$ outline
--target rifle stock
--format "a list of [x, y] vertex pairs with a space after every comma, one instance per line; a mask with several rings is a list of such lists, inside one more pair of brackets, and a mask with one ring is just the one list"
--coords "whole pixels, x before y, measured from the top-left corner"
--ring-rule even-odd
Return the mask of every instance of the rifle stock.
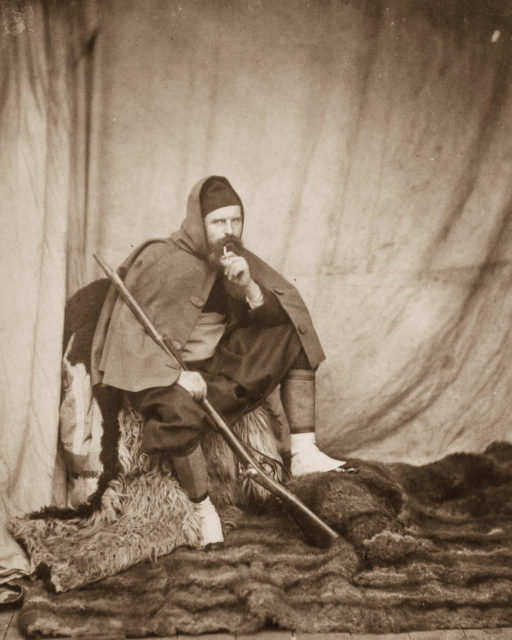
[[[263, 471], [253, 457], [227, 424], [224, 419], [206, 397], [200, 403], [213, 420], [219, 431], [244, 465], [246, 475], [280, 499], [289, 510], [309, 541], [316, 546], [329, 547], [340, 535], [335, 531], [304, 504], [296, 496], [280, 483]], [[93, 256], [115, 287], [122, 299], [129, 307], [146, 331], [171, 359], [179, 363], [181, 369], [186, 369], [186, 365], [174, 347], [161, 336], [135, 300], [117, 273], [110, 268], [98, 254], [93, 254]]]

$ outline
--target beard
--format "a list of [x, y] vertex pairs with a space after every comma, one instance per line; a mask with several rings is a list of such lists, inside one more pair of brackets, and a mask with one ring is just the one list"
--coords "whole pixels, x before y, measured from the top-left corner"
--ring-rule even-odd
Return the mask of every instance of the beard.
[[222, 263], [221, 258], [224, 253], [224, 247], [228, 252], [232, 252], [237, 255], [243, 255], [243, 244], [240, 238], [231, 234], [229, 234], [224, 237], [209, 245], [206, 258], [209, 265], [217, 272], [224, 272], [224, 266]]

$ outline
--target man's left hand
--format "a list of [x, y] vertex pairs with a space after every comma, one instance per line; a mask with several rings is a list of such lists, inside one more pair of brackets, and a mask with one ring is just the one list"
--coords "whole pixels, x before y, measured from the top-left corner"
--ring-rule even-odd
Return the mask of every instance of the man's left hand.
[[232, 252], [226, 252], [226, 255], [220, 258], [224, 268], [224, 275], [229, 281], [240, 286], [245, 290], [248, 287], [252, 280], [248, 264], [244, 257], [237, 255]]

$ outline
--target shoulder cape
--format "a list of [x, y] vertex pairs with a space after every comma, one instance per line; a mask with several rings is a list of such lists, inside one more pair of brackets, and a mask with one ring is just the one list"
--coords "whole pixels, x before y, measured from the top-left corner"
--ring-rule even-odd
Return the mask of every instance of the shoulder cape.
[[[151, 241], [136, 249], [120, 268], [119, 273], [132, 294], [161, 334], [179, 350], [185, 345], [208, 297], [216, 275], [201, 258], [181, 249], [170, 238]], [[146, 388], [172, 385], [180, 373], [176, 366], [145, 332], [131, 312], [112, 287], [107, 296], [96, 328], [91, 355], [92, 384], [101, 383], [128, 391], [138, 391]], [[315, 368], [325, 357], [309, 313], [297, 289], [277, 272], [247, 250], [245, 256], [255, 281], [274, 292], [295, 327], [311, 367]]]

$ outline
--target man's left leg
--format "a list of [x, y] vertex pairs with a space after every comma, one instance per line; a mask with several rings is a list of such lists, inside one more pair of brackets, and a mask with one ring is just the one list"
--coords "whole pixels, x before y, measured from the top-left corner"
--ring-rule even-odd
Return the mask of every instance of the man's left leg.
[[287, 374], [281, 382], [281, 400], [289, 425], [291, 437], [291, 471], [293, 476], [300, 476], [308, 473], [329, 471], [344, 466], [345, 462], [330, 457], [321, 451], [316, 444], [315, 427], [315, 408], [316, 390], [315, 371], [310, 368], [305, 354], [302, 350]]
[[[261, 402], [277, 385], [281, 383], [281, 399], [291, 432], [292, 475], [300, 475], [317, 471], [327, 471], [343, 466], [344, 462], [329, 457], [317, 448], [315, 436], [315, 372], [310, 366], [294, 327], [290, 324], [264, 328], [243, 328], [236, 330], [222, 342], [209, 367], [210, 372], [217, 374], [221, 373], [241, 385], [235, 394], [236, 402], [232, 403], [234, 408], [239, 403], [247, 409], [252, 408]], [[209, 392], [215, 400], [217, 380], [211, 382], [207, 379]], [[224, 391], [219, 394], [219, 407], [222, 407], [222, 401], [229, 400], [229, 395]], [[225, 415], [229, 416], [231, 412], [226, 405]]]

